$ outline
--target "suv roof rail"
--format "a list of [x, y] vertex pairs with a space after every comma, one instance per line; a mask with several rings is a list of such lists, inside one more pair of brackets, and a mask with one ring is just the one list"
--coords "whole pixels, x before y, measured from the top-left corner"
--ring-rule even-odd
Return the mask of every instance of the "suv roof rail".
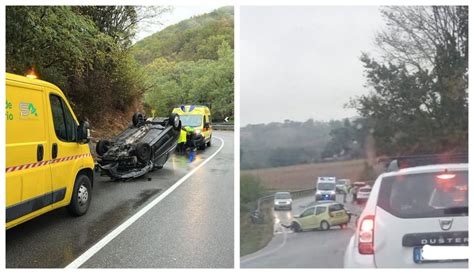
[[446, 153], [442, 154], [433, 154], [415, 155], [401, 156], [391, 157], [386, 160], [386, 172], [397, 171], [403, 168], [438, 164], [461, 163], [468, 163], [468, 153]]

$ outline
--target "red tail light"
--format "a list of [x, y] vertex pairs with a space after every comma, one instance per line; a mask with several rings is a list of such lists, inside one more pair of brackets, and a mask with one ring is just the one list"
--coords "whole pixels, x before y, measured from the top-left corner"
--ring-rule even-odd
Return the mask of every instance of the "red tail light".
[[358, 245], [359, 253], [362, 254], [374, 254], [374, 250], [373, 246], [374, 242], [374, 217], [373, 215], [369, 215], [367, 216], [366, 216], [361, 220], [358, 235]]

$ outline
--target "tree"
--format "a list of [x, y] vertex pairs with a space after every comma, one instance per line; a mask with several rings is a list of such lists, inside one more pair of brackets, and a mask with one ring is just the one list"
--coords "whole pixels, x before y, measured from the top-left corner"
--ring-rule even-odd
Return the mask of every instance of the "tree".
[[152, 63], [146, 66], [147, 78], [149, 88], [145, 95], [145, 103], [148, 107], [156, 110], [158, 115], [168, 115], [172, 108], [181, 104], [201, 104], [212, 103], [211, 108], [212, 116], [214, 121], [221, 121], [226, 117], [233, 117], [234, 96], [233, 89], [234, 84], [233, 63], [233, 51], [227, 43], [224, 41], [218, 50], [218, 60], [203, 59], [196, 61], [185, 61], [179, 62], [169, 61], [162, 57], [157, 59]]
[[367, 95], [361, 96], [352, 100], [351, 105], [356, 108], [363, 117], [370, 118], [374, 123], [374, 137], [379, 154], [425, 153], [467, 150], [467, 120], [468, 108], [467, 104], [468, 44], [468, 8], [461, 6], [451, 6], [413, 7], [389, 7], [382, 10], [387, 29], [376, 36], [376, 42], [383, 51], [383, 60], [377, 60], [364, 53], [361, 58], [366, 70], [367, 85], [372, 91]]
[[84, 16], [92, 20], [95, 24], [99, 31], [111, 37], [115, 43], [125, 48], [131, 47], [132, 38], [135, 36], [138, 24], [144, 22], [153, 21], [153, 23], [161, 24], [157, 19], [161, 17], [164, 13], [170, 12], [171, 8], [169, 7], [155, 6], [78, 6], [73, 8], [77, 14]]
[[134, 32], [134, 27], [141, 17], [138, 8], [132, 7], [108, 7], [40, 6], [7, 6], [6, 11], [6, 71], [18, 74], [24, 74], [33, 65], [39, 73], [40, 78], [53, 83], [60, 87], [69, 99], [79, 119], [89, 120], [95, 130], [98, 124], [103, 129], [115, 124], [127, 124], [130, 120], [110, 121], [119, 114], [127, 115], [139, 109], [141, 98], [146, 88], [142, 70], [134, 59], [128, 47]]

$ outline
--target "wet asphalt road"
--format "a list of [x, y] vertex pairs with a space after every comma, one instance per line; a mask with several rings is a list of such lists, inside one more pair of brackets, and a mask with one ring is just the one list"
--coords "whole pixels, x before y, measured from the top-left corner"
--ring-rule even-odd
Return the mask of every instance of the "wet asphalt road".
[[[223, 139], [225, 144], [222, 150], [211, 160], [169, 195], [86, 262], [82, 267], [171, 267], [233, 267], [234, 220], [233, 215], [233, 132], [215, 132], [214, 135]], [[204, 152], [199, 152], [196, 160], [191, 163], [184, 156], [173, 155], [162, 169], [148, 174], [141, 178], [127, 182], [115, 182], [105, 177], [96, 177], [93, 192], [93, 200], [87, 215], [77, 218], [72, 217], [63, 209], [58, 209], [6, 231], [6, 268], [22, 268], [39, 267], [46, 268], [65, 267], [116, 227], [122, 223], [144, 206], [162, 193], [195, 167], [216, 151], [221, 144], [220, 140], [213, 138], [213, 145]]]
[[[286, 224], [290, 224], [293, 215], [299, 214], [308, 206], [314, 203], [314, 197], [308, 197], [293, 200], [293, 211], [273, 211], [275, 221], [274, 228], [274, 235], [271, 241], [265, 248], [247, 256], [241, 257], [240, 263], [242, 268], [343, 268], [343, 258], [346, 247], [355, 230], [355, 218], [353, 217], [347, 229], [341, 229], [338, 227], [333, 227], [327, 231], [310, 231], [298, 233], [294, 233], [290, 230], [281, 226], [280, 223]], [[344, 204], [351, 212], [359, 215], [364, 206], [356, 205], [348, 202]], [[342, 202], [342, 195], [337, 195], [337, 202]]]

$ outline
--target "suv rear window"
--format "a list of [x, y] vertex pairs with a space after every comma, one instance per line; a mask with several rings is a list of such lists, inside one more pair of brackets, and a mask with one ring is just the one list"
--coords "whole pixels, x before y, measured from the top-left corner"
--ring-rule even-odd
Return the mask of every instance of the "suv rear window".
[[420, 218], [437, 217], [464, 216], [468, 215], [468, 171], [462, 171], [460, 172], [449, 172], [443, 176], [439, 173], [429, 173], [387, 177], [386, 176], [381, 183], [377, 205], [393, 215], [402, 218]]

